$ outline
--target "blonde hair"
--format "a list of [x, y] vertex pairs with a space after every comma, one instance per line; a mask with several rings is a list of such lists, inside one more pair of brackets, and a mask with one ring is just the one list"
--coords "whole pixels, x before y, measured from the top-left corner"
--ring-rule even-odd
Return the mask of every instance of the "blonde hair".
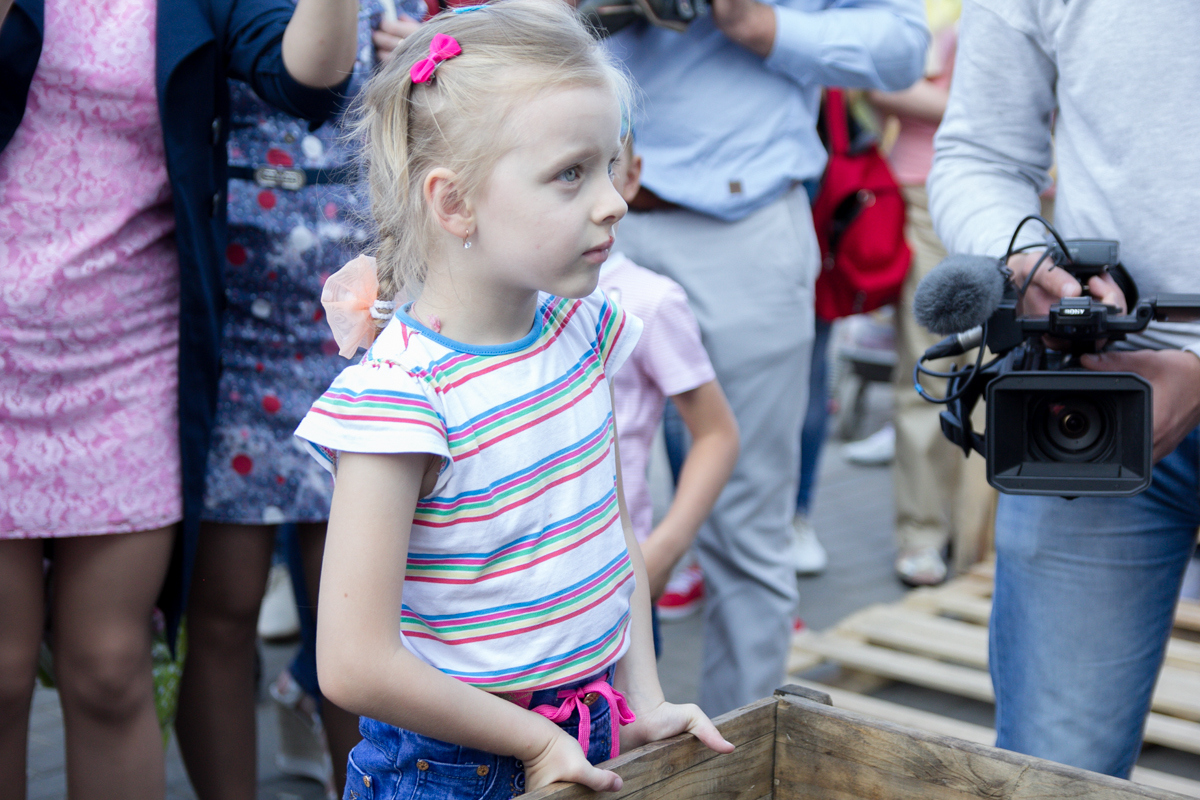
[[[446, 11], [424, 24], [395, 51], [390, 62], [368, 82], [359, 99], [352, 134], [359, 138], [377, 234], [376, 263], [380, 300], [391, 300], [402, 289], [412, 297], [423, 281], [437, 223], [423, 198], [423, 184], [430, 170], [441, 166], [457, 173], [457, 189], [464, 199], [481, 187], [508, 146], [502, 134], [507, 118], [519, 103], [539, 93], [574, 86], [593, 86], [611, 89], [628, 114], [632, 92], [629, 81], [563, 0], [503, 0], [463, 12]], [[414, 85], [409, 74], [414, 63], [429, 56], [431, 39], [439, 32], [456, 38], [463, 53], [439, 64], [431, 81]]]

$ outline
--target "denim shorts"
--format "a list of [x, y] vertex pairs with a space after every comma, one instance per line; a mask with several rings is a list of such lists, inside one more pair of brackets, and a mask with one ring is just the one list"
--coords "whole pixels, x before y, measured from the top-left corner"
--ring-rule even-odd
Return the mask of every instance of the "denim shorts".
[[[363, 739], [349, 754], [344, 800], [505, 800], [525, 792], [524, 766], [514, 757], [500, 756], [434, 739], [366, 717], [360, 717], [360, 729]], [[608, 701], [601, 695], [590, 705], [591, 729], [587, 757], [592, 764], [610, 759], [612, 750], [612, 726]], [[530, 707], [546, 704], [557, 706], [562, 702], [556, 695], [561, 689], [584, 685], [600, 678], [612, 682], [612, 667], [602, 673], [570, 685], [533, 692]], [[575, 712], [559, 726], [573, 737], [578, 735], [579, 714]]]

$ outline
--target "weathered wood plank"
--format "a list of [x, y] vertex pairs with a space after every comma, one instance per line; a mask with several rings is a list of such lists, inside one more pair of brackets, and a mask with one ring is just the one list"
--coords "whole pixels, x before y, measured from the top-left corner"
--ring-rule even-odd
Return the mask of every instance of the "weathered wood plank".
[[849, 618], [837, 626], [838, 633], [846, 632], [863, 637], [865, 641], [980, 669], [987, 669], [988, 647], [987, 628], [975, 624], [929, 615], [902, 605], [875, 605]]
[[986, 626], [990, 620], [991, 606], [990, 598], [958, 591], [954, 583], [935, 589], [918, 589], [908, 594], [902, 603], [906, 606], [919, 609]]
[[[694, 798], [708, 800], [757, 800], [764, 797], [771, 797], [774, 787], [775, 740], [773, 736], [767, 735], [742, 744], [734, 754], [710, 759], [639, 790], [615, 795], [632, 800], [687, 800]], [[607, 800], [608, 794], [595, 800]]]
[[[994, 744], [996, 735], [992, 728], [963, 721], [938, 714], [814, 682], [799, 681], [800, 685], [826, 693], [831, 697], [834, 707], [874, 717], [904, 726], [989, 746]], [[1165, 772], [1135, 766], [1131, 780], [1135, 783], [1171, 791], [1193, 798], [1200, 798], [1200, 782]]]
[[1200, 727], [1197, 723], [1172, 717], [1157, 713], [1151, 713], [1147, 718], [1144, 741], [1151, 744], [1158, 744], [1196, 754], [1200, 754]]
[[[714, 722], [725, 737], [737, 747], [733, 754], [716, 754], [689, 733], [650, 744], [623, 754], [603, 765], [622, 776], [624, 784], [620, 792], [602, 795], [605, 799], [634, 798], [641, 800], [671, 796], [648, 792], [656, 783], [669, 780], [672, 785], [679, 782], [682, 773], [698, 770], [697, 776], [683, 780], [686, 785], [704, 788], [704, 797], [711, 790], [721, 797], [754, 800], [770, 791], [770, 774], [773, 769], [773, 741], [777, 702], [770, 697], [717, 718]], [[592, 791], [576, 784], [557, 783], [526, 795], [529, 800], [578, 800], [597, 796]], [[747, 786], [759, 785], [758, 794], [742, 794], [739, 788], [720, 779], [722, 770], [736, 776]], [[765, 789], [753, 780], [754, 770], [764, 770]]]
[[[918, 611], [900, 606], [873, 606], [852, 616], [830, 633], [797, 636], [795, 647], [852, 667], [884, 676], [982, 700], [992, 700], [990, 680], [982, 671], [987, 669], [987, 629], [961, 622], [923, 615]], [[1167, 662], [1161, 671], [1152, 701], [1153, 711], [1200, 722], [1200, 672]], [[862, 638], [865, 644], [847, 637]]]
[[990, 559], [972, 566], [968, 571], [968, 575], [973, 577], [985, 579], [990, 582], [994, 580], [995, 570], [995, 561]]
[[1200, 603], [1193, 601], [1182, 601], [1178, 604], [1174, 623], [1176, 627], [1195, 632], [1200, 632]]
[[811, 634], [798, 641], [796, 646], [852, 668], [867, 671], [894, 680], [898, 680], [988, 702], [994, 701], [989, 674], [980, 670], [936, 661], [928, 658], [873, 645], [844, 639], [834, 634]]
[[[828, 634], [809, 634], [797, 638], [797, 646], [852, 668], [869, 672], [891, 679], [988, 702], [995, 702], [990, 679], [985, 672], [858, 642], [843, 640]], [[1146, 742], [1200, 754], [1200, 723], [1154, 712], [1148, 715], [1145, 736]]]
[[984, 797], [999, 800], [1039, 800], [1043, 798], [1086, 797], [1101, 800], [1117, 800], [1182, 798], [1183, 796], [1001, 750], [899, 726], [846, 711], [782, 697], [777, 714], [776, 749], [776, 797], [831, 799], [913, 797], [923, 800], [961, 800]]

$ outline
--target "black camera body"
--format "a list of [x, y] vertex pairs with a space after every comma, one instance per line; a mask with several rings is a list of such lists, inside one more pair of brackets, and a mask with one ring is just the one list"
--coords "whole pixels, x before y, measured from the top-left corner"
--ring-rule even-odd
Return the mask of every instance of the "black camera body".
[[[931, 398], [920, 388], [919, 373], [934, 374], [919, 365], [914, 377], [923, 397], [947, 405], [941, 416], [943, 434], [967, 453], [974, 449], [986, 458], [988, 482], [1003, 493], [1062, 496], [1132, 496], [1146, 489], [1151, 482], [1153, 441], [1151, 384], [1137, 374], [1091, 371], [1079, 365], [1079, 355], [1095, 352], [1146, 328], [1151, 321], [1194, 321], [1200, 318], [1200, 295], [1165, 295], [1139, 301], [1136, 287], [1117, 260], [1117, 242], [1094, 240], [1060, 241], [1049, 249], [1048, 260], [1077, 277], [1085, 288], [1090, 277], [1109, 273], [1122, 288], [1132, 311], [1127, 313], [1089, 297], [1065, 298], [1051, 307], [1046, 317], [1030, 318], [1018, 316], [1018, 290], [1006, 281], [1002, 301], [981, 329], [950, 337], [927, 352], [922, 361], [946, 355], [955, 341], [959, 353], [981, 342], [997, 357], [984, 366], [982, 349], [974, 366], [949, 373], [946, 398]], [[972, 430], [970, 416], [976, 402], [986, 396], [986, 435]], [[1046, 336], [1055, 342], [1053, 350], [1045, 344]]]
[[646, 21], [654, 25], [683, 32], [691, 22], [709, 12], [709, 0], [580, 0], [576, 9], [584, 21], [601, 37], [605, 37], [635, 22]]
[[986, 457], [989, 483], [1004, 493], [1077, 496], [1132, 496], [1150, 486], [1152, 459], [1152, 399], [1150, 383], [1133, 373], [1108, 373], [1072, 369], [1066, 370], [1007, 371], [989, 382], [986, 389], [987, 415]]

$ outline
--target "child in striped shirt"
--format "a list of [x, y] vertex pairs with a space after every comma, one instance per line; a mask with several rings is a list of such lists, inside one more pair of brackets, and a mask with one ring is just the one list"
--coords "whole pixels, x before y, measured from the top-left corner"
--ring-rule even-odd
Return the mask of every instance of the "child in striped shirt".
[[[344, 371], [303, 420], [296, 433], [337, 475], [327, 537], [318, 624], [318, 664], [323, 692], [339, 706], [361, 713], [364, 741], [351, 752], [345, 798], [504, 798], [563, 779], [613, 791], [622, 785], [617, 774], [592, 766], [628, 747], [690, 731], [720, 753], [733, 750], [698, 708], [665, 703], [654, 664], [646, 574], [621, 497], [610, 379], [633, 348], [642, 325], [595, 289], [625, 205], [610, 180], [629, 86], [565, 4], [533, 0], [502, 0], [440, 15], [407, 39], [362, 93], [359, 123], [379, 240], [376, 261], [360, 257], [327, 282], [324, 299], [345, 354], [359, 341], [370, 345], [361, 362]], [[354, 326], [368, 311], [386, 324], [378, 334]]]

